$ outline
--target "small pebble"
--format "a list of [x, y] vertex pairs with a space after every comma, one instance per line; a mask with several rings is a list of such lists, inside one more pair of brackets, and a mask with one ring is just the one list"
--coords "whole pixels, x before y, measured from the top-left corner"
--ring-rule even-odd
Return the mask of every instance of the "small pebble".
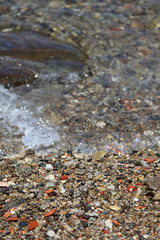
[[109, 206], [110, 209], [116, 211], [120, 211], [122, 209], [116, 205], [111, 205], [113, 206]]
[[48, 235], [46, 236], [53, 237], [55, 236], [55, 232], [53, 230], [49, 230], [46, 234]]
[[99, 160], [106, 155], [106, 152], [104, 151], [98, 151], [100, 152], [96, 152], [92, 154], [92, 159], [96, 161], [97, 160]]
[[29, 227], [28, 225], [29, 230], [33, 230], [34, 229], [38, 226], [38, 222], [35, 220], [31, 221], [30, 220]]
[[160, 192], [156, 193], [156, 194], [153, 198], [153, 200], [160, 200]]
[[55, 182], [56, 180], [54, 175], [52, 174], [50, 174], [46, 176], [45, 179], [46, 180], [47, 180]]
[[112, 220], [108, 219], [105, 221], [105, 226], [109, 228], [110, 230], [111, 232], [112, 230], [113, 225]]
[[50, 164], [46, 164], [46, 170], [48, 171], [53, 170], [53, 166]]

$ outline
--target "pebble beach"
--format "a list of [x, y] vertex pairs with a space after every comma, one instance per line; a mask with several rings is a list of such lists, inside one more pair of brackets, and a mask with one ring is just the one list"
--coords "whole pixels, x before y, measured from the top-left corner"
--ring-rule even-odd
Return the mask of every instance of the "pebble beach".
[[142, 152], [138, 152], [131, 155], [125, 155], [120, 152], [107, 154], [102, 151], [91, 154], [54, 153], [50, 155], [41, 157], [34, 155], [19, 156], [12, 158], [1, 159], [1, 176], [4, 176], [3, 182], [0, 182], [1, 192], [1, 203], [0, 207], [1, 225], [1, 239], [88, 239], [158, 239], [160, 234], [159, 215], [160, 186], [159, 167], [160, 169], [159, 155], [149, 150]]
[[159, 111], [160, 87], [159, 61], [160, 57], [159, 36], [160, 20], [159, 16], [160, 4], [158, 0], [150, 1], [124, 1], [96, 0], [26, 1], [0, 1], [0, 115], [0, 240], [21, 239], [49, 240], [53, 239], [104, 240], [158, 240], [160, 236], [160, 121]]

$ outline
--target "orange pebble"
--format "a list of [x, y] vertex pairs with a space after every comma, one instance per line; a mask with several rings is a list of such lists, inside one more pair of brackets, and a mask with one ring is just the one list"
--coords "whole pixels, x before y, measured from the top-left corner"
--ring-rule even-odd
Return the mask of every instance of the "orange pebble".
[[25, 231], [20, 231], [19, 234], [22, 235], [27, 233], [27, 230], [23, 230]]
[[16, 217], [11, 217], [6, 219], [8, 220], [6, 221], [17, 221], [19, 219]]
[[44, 215], [44, 217], [46, 217], [50, 216], [54, 214], [56, 210], [54, 207], [53, 209]]
[[10, 230], [11, 234], [14, 234], [14, 228], [10, 227]]
[[128, 192], [131, 192], [136, 191], [136, 187], [134, 186], [127, 186]]
[[50, 193], [54, 192], [54, 190], [46, 190], [45, 193], [49, 194]]
[[4, 213], [3, 217], [7, 218], [11, 216], [12, 214], [12, 213], [8, 211], [9, 212], [5, 212], [5, 215]]
[[30, 229], [28, 230], [33, 230], [34, 229], [38, 226], [38, 222], [35, 220], [34, 220], [30, 222], [28, 228]]
[[118, 226], [119, 224], [120, 223], [116, 220], [112, 219], [110, 220], [112, 221], [114, 225]]
[[151, 157], [148, 157], [144, 158], [144, 162], [145, 161], [149, 163], [153, 163], [156, 159]]
[[68, 178], [68, 176], [67, 175], [63, 175], [62, 177], [61, 175], [61, 180], [67, 180]]

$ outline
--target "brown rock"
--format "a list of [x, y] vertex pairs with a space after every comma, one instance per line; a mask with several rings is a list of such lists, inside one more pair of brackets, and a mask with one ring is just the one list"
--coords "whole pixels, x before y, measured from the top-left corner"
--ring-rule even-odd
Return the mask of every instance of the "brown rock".
[[16, 58], [24, 59], [28, 60], [39, 61], [51, 59], [72, 61], [83, 62], [87, 58], [85, 53], [73, 45], [71, 44], [59, 42], [51, 39], [47, 36], [31, 31], [24, 31], [22, 32], [15, 32], [5, 33], [1, 32], [0, 35], [0, 56], [8, 56]]
[[155, 191], [159, 190], [160, 188], [160, 176], [155, 176], [157, 177], [152, 177], [145, 180], [145, 183], [148, 187], [149, 188]]
[[22, 66], [10, 66], [10, 64], [9, 62], [7, 67], [5, 63], [5, 66], [0, 67], [0, 84], [2, 84], [12, 86], [18, 86], [22, 84], [27, 84], [33, 82], [36, 78], [36, 76], [32, 70], [26, 67]]

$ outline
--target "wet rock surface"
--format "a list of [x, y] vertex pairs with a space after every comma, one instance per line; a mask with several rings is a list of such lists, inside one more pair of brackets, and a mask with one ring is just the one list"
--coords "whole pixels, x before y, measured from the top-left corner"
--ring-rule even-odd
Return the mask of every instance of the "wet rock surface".
[[[4, 56], [11, 57], [17, 59], [37, 61], [51, 60], [62, 61], [63, 63], [66, 61], [70, 62], [74, 61], [78, 63], [79, 62], [83, 62], [87, 59], [87, 55], [73, 45], [56, 41], [51, 39], [48, 37], [38, 33], [31, 31], [20, 31], [22, 32], [0, 33], [0, 57]], [[5, 85], [12, 86], [17, 86], [23, 84], [28, 84], [32, 82], [37, 78], [38, 74], [34, 74], [34, 72], [28, 67], [23, 66], [21, 62], [11, 61], [10, 59], [9, 61], [5, 60], [1, 60], [0, 65], [0, 83]], [[14, 66], [15, 63], [18, 66]]]
[[37, 79], [36, 74], [30, 69], [23, 66], [11, 66], [9, 61], [6, 66], [5, 64], [1, 63], [0, 72], [0, 83], [10, 87], [11, 86], [18, 86], [22, 84], [27, 84], [31, 83]]
[[0, 56], [9, 56], [11, 57], [23, 59], [36, 61], [40, 61], [48, 59], [53, 59], [65, 61], [82, 61], [82, 62], [87, 59], [87, 55], [84, 54], [84, 53], [74, 46], [70, 44], [65, 43], [61, 43], [57, 41], [50, 39], [47, 37], [41, 34], [31, 31], [22, 31], [18, 32], [0, 33]]

